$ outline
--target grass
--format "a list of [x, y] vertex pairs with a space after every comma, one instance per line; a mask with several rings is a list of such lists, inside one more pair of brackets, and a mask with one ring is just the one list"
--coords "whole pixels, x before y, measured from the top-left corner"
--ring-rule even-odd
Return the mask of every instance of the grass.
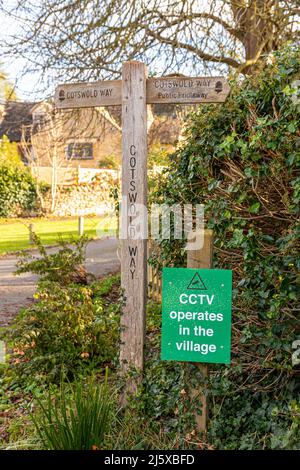
[[56, 450], [99, 450], [105, 435], [110, 427], [113, 415], [113, 404], [111, 391], [108, 387], [107, 382], [107, 370], [104, 384], [99, 385], [93, 380], [86, 384], [81, 381], [77, 381], [70, 385], [71, 393], [67, 394], [67, 386], [62, 380], [59, 392], [54, 395], [49, 391], [46, 401], [40, 398], [35, 397], [40, 409], [37, 415], [35, 409], [31, 414], [31, 418], [45, 449]]
[[[43, 244], [48, 245], [53, 245], [57, 243], [59, 239], [70, 241], [78, 238], [78, 217], [70, 217], [68, 218], [53, 218], [17, 219], [0, 219], [0, 254], [3, 254], [27, 249], [32, 247], [29, 240], [29, 225], [33, 224], [35, 233], [40, 237]], [[91, 217], [89, 216], [84, 218], [84, 234], [92, 238], [100, 238], [106, 236], [113, 236], [116, 232], [116, 220], [112, 218], [100, 217]]]

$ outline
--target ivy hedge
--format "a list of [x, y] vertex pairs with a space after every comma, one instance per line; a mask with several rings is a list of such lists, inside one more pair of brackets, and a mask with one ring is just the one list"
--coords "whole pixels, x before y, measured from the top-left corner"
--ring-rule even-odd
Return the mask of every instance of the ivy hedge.
[[0, 164], [0, 217], [6, 217], [26, 214], [37, 207], [37, 198], [36, 183], [26, 168], [19, 167], [14, 165], [10, 165]]
[[[299, 395], [300, 387], [299, 366], [292, 363], [293, 344], [300, 336], [299, 307], [299, 237], [300, 233], [299, 214], [300, 186], [300, 106], [295, 99], [295, 82], [300, 76], [299, 48], [289, 46], [273, 55], [260, 73], [241, 82], [231, 81], [232, 92], [224, 104], [203, 106], [190, 116], [184, 145], [174, 154], [172, 163], [152, 195], [152, 201], [171, 204], [201, 203], [205, 205], [206, 227], [213, 229], [215, 237], [214, 267], [233, 269], [234, 286], [233, 299], [232, 362], [230, 366], [212, 364], [209, 388], [210, 410], [209, 440], [217, 448], [233, 449], [300, 448], [300, 406]], [[184, 242], [176, 240], [165, 240], [160, 243], [161, 253], [154, 262], [159, 266], [186, 266]], [[159, 377], [155, 376], [155, 389], [159, 388]], [[182, 386], [178, 384], [178, 393]]]

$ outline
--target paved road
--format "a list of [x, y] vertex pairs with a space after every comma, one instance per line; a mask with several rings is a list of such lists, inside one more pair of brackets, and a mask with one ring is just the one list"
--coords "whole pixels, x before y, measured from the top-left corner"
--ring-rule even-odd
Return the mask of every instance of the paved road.
[[[38, 277], [30, 273], [23, 274], [15, 277], [14, 273], [17, 260], [17, 255], [7, 255], [0, 258], [0, 326], [4, 326], [8, 324], [18, 311], [20, 307], [29, 305], [32, 301], [35, 290]], [[110, 238], [97, 240], [89, 242], [86, 252], [85, 264], [87, 271], [98, 277], [111, 273], [116, 272], [120, 269], [119, 259], [117, 254], [118, 244], [118, 240]], [[58, 249], [54, 247], [46, 251], [52, 253]]]

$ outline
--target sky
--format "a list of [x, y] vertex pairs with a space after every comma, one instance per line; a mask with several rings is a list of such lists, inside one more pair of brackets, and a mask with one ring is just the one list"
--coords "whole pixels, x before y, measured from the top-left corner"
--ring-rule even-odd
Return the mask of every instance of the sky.
[[45, 93], [39, 91], [39, 76], [35, 74], [30, 74], [23, 76], [24, 63], [21, 59], [17, 59], [10, 63], [6, 62], [3, 63], [3, 69], [8, 75], [10, 83], [11, 83], [15, 86], [15, 90], [18, 98], [27, 101], [35, 101], [41, 99]]
[[[39, 74], [35, 73], [31, 73], [24, 75], [24, 69], [26, 62], [24, 59], [12, 57], [11, 59], [1, 59], [1, 53], [0, 56], [0, 63], [4, 72], [9, 76], [10, 81], [15, 87], [16, 94], [19, 99], [30, 101], [36, 101], [44, 99], [53, 92], [53, 84], [50, 89], [45, 83], [41, 83]], [[17, 22], [11, 18], [7, 18], [4, 14], [0, 12], [0, 48], [1, 46], [1, 39], [17, 32]], [[6, 9], [9, 9], [15, 5], [17, 0], [0, 0]]]
[[[40, 93], [38, 84], [39, 80], [39, 75], [32, 73], [24, 76], [23, 72], [26, 61], [20, 58], [16, 59], [16, 58], [2, 60], [0, 55], [0, 60], [1, 68], [8, 76], [10, 83], [15, 86], [16, 93], [19, 99], [30, 101], [35, 101], [43, 98], [44, 93]], [[16, 30], [16, 23], [11, 19], [9, 19], [0, 11], [0, 45], [1, 43], [1, 39], [7, 37], [8, 34], [13, 34]], [[4, 6], [8, 7], [13, 6], [14, 0], [4, 0]]]
[[[12, 85], [14, 85], [17, 97], [22, 100], [33, 101], [37, 101], [42, 100], [48, 97], [54, 92], [55, 78], [53, 71], [48, 71], [47, 81], [42, 81], [40, 75], [37, 73], [28, 73], [24, 75], [24, 70], [26, 63], [25, 59], [13, 57], [9, 58], [10, 59], [1, 58], [1, 40], [17, 33], [17, 29], [19, 28], [19, 23], [11, 17], [7, 17], [0, 10], [0, 64], [3, 71], [7, 74]], [[18, 0], [0, 0], [0, 3], [5, 9], [9, 10], [15, 6]], [[187, 70], [179, 70], [187, 75], [193, 75], [192, 62], [187, 61], [186, 64]], [[219, 75], [220, 72], [211, 65], [210, 74]], [[162, 69], [165, 67], [164, 59], [162, 56], [158, 61], [158, 66], [161, 59]], [[206, 0], [198, 0], [199, 4], [206, 5]], [[38, 0], [38, 1], [43, 2], [43, 0]], [[152, 0], [147, 0], [151, 3]], [[207, 71], [202, 74], [207, 74]], [[28, 0], [22, 0], [26, 2]]]

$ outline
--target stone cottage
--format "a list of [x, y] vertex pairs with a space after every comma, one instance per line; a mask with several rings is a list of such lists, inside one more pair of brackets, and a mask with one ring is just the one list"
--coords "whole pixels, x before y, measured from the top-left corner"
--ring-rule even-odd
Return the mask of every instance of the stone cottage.
[[[51, 101], [35, 102], [7, 101], [0, 103], [0, 139], [5, 134], [11, 142], [17, 142], [21, 158], [28, 165], [45, 167], [53, 165], [53, 158], [57, 160], [58, 166], [67, 168], [95, 168], [119, 165], [121, 156], [121, 106], [115, 106], [58, 111]], [[179, 139], [182, 127], [174, 105], [155, 105], [148, 108], [148, 144], [160, 143], [164, 145], [173, 145]]]
[[39, 161], [41, 166], [47, 166], [53, 157], [53, 149], [56, 148], [56, 158], [61, 162], [64, 167], [73, 167], [98, 168], [102, 160], [110, 156], [114, 159], [116, 163], [120, 162], [121, 146], [121, 127], [105, 108], [88, 108], [66, 111], [57, 111], [51, 103], [47, 102], [42, 102], [32, 108], [33, 123], [31, 133], [31, 141], [35, 156]]

